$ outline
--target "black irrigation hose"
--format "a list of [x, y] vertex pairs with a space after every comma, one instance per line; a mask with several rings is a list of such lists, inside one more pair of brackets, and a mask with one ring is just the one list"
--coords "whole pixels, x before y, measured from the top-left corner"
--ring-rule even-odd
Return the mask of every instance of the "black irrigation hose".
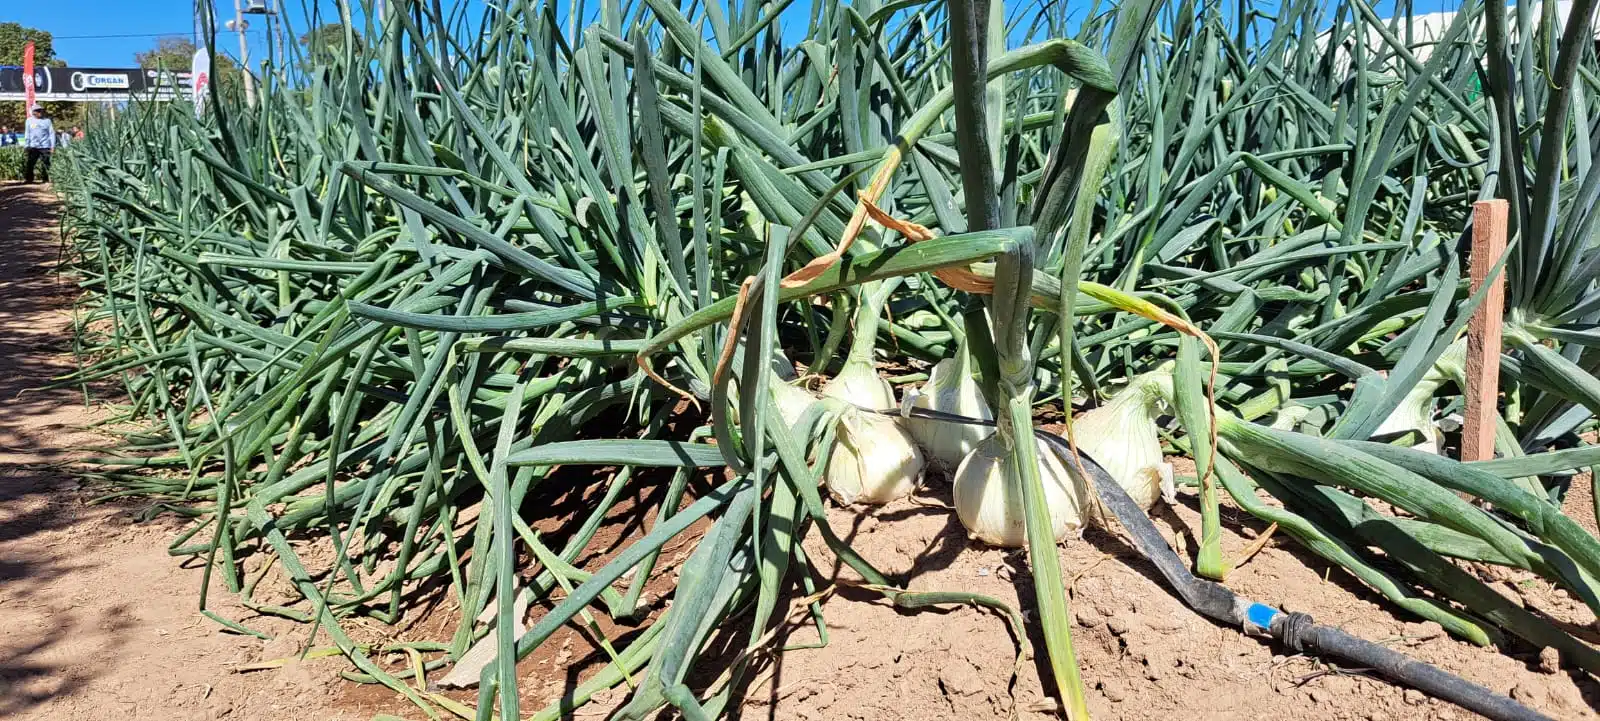
[[[1223, 585], [1194, 577], [1140, 507], [1102, 467], [1081, 450], [1077, 452], [1103, 503], [1116, 516], [1138, 550], [1150, 561], [1190, 607], [1203, 616], [1242, 629], [1247, 635], [1269, 635], [1295, 653], [1306, 651], [1345, 660], [1497, 721], [1550, 721], [1550, 718], [1513, 700], [1443, 670], [1326, 625], [1316, 624], [1309, 615], [1297, 612], [1288, 613], [1238, 596]], [[996, 423], [927, 409], [909, 407], [894, 411], [877, 411], [886, 415], [906, 415], [947, 422], [992, 426]], [[1035, 434], [1067, 464], [1073, 465], [1071, 448], [1061, 436], [1035, 429]]]

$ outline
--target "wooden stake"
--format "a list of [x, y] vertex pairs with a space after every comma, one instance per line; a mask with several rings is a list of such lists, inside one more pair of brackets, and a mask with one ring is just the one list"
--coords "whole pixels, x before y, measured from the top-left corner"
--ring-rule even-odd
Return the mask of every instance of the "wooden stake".
[[[1494, 459], [1498, 394], [1498, 379], [1502, 340], [1505, 280], [1502, 272], [1496, 276], [1469, 324], [1466, 369], [1467, 380], [1465, 421], [1463, 430], [1461, 460], [1467, 461]], [[1476, 202], [1473, 207], [1473, 231], [1469, 268], [1472, 292], [1476, 293], [1487, 280], [1491, 270], [1505, 252], [1509, 204], [1501, 198]]]

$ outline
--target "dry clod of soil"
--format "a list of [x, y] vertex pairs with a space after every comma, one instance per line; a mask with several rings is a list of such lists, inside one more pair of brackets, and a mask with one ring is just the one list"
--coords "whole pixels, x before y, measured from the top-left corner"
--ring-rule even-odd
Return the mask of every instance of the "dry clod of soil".
[[1113, 634], [1119, 636], [1127, 635], [1134, 627], [1134, 619], [1127, 615], [1117, 615], [1109, 619], [1106, 624], [1109, 631]]
[[1119, 679], [1109, 679], [1100, 683], [1100, 687], [1102, 694], [1109, 700], [1115, 703], [1123, 702], [1127, 697], [1128, 693], [1127, 684]]
[[1539, 658], [1539, 666], [1545, 673], [1552, 674], [1558, 673], [1560, 669], [1560, 655], [1558, 650], [1552, 647], [1545, 647], [1540, 651]]

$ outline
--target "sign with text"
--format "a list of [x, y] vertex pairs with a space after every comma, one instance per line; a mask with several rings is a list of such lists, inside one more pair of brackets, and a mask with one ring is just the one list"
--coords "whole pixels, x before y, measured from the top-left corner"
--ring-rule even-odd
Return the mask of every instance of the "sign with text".
[[0, 65], [0, 100], [24, 100], [31, 93], [36, 101], [95, 101], [114, 102], [138, 99], [169, 100], [190, 95], [191, 73], [131, 68], [36, 67], [31, 74], [25, 73], [23, 67]]

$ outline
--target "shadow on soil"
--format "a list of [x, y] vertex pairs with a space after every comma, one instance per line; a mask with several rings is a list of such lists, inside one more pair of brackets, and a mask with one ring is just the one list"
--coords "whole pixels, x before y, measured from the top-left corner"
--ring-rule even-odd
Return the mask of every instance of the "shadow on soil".
[[97, 655], [113, 656], [127, 643], [132, 622], [126, 608], [119, 604], [92, 618], [74, 613], [73, 603], [51, 588], [60, 578], [85, 566], [81, 554], [106, 524], [107, 514], [85, 512], [75, 482], [48, 462], [65, 459], [73, 449], [65, 437], [75, 431], [71, 421], [81, 419], [82, 396], [72, 389], [38, 390], [55, 376], [72, 371], [70, 323], [61, 313], [70, 310], [70, 284], [54, 272], [59, 250], [59, 221], [50, 189], [7, 183], [0, 186], [0, 321], [0, 485], [0, 616], [11, 621], [0, 623], [0, 718], [28, 718], [30, 710], [55, 697], [68, 695], [98, 673], [96, 664], [63, 664], [44, 661], [67, 639], [92, 637], [100, 640]]
[[0, 236], [5, 246], [0, 255], [0, 369], [0, 400], [6, 411], [0, 415], [0, 456], [29, 456], [31, 461], [61, 458], [71, 449], [50, 441], [51, 435], [71, 430], [65, 419], [84, 402], [81, 393], [72, 389], [41, 389], [55, 377], [73, 370], [70, 328], [70, 293], [75, 286], [54, 271], [60, 252], [58, 216], [50, 189], [13, 183], [0, 185]]

